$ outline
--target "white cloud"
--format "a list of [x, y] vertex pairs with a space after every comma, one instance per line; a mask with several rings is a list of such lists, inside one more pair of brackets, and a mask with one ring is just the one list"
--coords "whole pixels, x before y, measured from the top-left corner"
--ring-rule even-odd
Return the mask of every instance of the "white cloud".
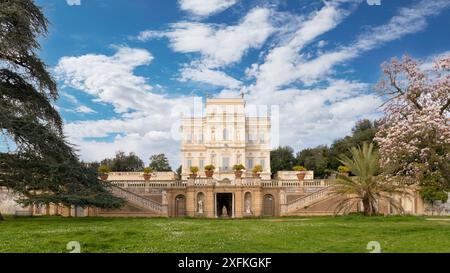
[[71, 6], [76, 5], [81, 5], [81, 0], [66, 0], [66, 3]]
[[[154, 153], [165, 152], [175, 166], [179, 160], [179, 144], [177, 138], [177, 126], [180, 115], [190, 109], [193, 100], [188, 97], [169, 98], [166, 94], [158, 94], [152, 93], [152, 87], [144, 77], [135, 75], [134, 71], [137, 67], [150, 64], [153, 58], [148, 50], [123, 47], [118, 47], [116, 53], [111, 56], [96, 54], [90, 54], [74, 57], [64, 57], [60, 59], [55, 70], [56, 75], [67, 86], [78, 89], [94, 96], [97, 101], [113, 105], [118, 117], [104, 120], [91, 120], [72, 122], [65, 124], [65, 131], [71, 142], [78, 146], [81, 155], [84, 160], [100, 160], [108, 156], [112, 156], [116, 150], [133, 151], [138, 153], [144, 160]], [[82, 107], [76, 110], [90, 111]], [[106, 141], [97, 138], [108, 138]]]
[[271, 10], [264, 8], [254, 8], [237, 24], [228, 26], [194, 22], [180, 22], [171, 24], [170, 29], [166, 31], [159, 31], [149, 30], [143, 31], [135, 38], [141, 41], [146, 41], [150, 39], [166, 37], [169, 39], [170, 46], [174, 51], [184, 53], [196, 53], [200, 54], [199, 59], [183, 66], [181, 70], [181, 76], [180, 81], [184, 82], [189, 80], [234, 89], [240, 87], [241, 83], [239, 80], [235, 79], [219, 69], [239, 62], [249, 49], [253, 49], [260, 48], [267, 39], [275, 30], [270, 21]]
[[148, 92], [153, 88], [147, 84], [145, 78], [134, 75], [133, 71], [135, 67], [149, 64], [153, 58], [149, 52], [143, 49], [135, 49], [124, 47], [118, 47], [116, 53], [112, 56], [88, 54], [78, 57], [64, 57], [60, 59], [55, 70], [58, 77], [63, 80], [65, 84], [72, 87], [86, 92], [94, 96], [98, 97], [99, 101], [113, 104], [117, 112], [125, 112], [131, 109], [148, 109], [147, 103], [162, 96]]
[[246, 98], [251, 103], [262, 105], [278, 105], [280, 110], [279, 124], [280, 138], [281, 145], [289, 145], [293, 147], [297, 150], [322, 144], [330, 144], [332, 141], [349, 133], [357, 120], [364, 118], [374, 119], [379, 116], [378, 108], [382, 102], [381, 98], [368, 93], [371, 87], [367, 84], [355, 81], [338, 80], [328, 79], [328, 85], [322, 88], [304, 89], [287, 89], [275, 91], [266, 94], [258, 93], [252, 93]]
[[197, 65], [192, 65], [184, 67], [182, 70], [180, 81], [183, 82], [190, 80], [204, 83], [212, 85], [217, 86], [225, 87], [231, 89], [237, 89], [242, 86], [242, 82], [241, 82], [221, 71], [209, 69], [209, 68], [201, 64]]
[[298, 63], [295, 70], [299, 71], [295, 77], [301, 79], [303, 82], [310, 83], [332, 71], [333, 67], [348, 60], [359, 56], [365, 52], [373, 49], [391, 41], [399, 39], [409, 34], [423, 30], [427, 25], [426, 17], [435, 16], [450, 6], [450, 2], [446, 0], [441, 0], [433, 1], [424, 0], [410, 7], [401, 8], [396, 16], [392, 17], [386, 24], [369, 29], [366, 33], [362, 34], [354, 43], [350, 45], [337, 50], [326, 53], [313, 60]]
[[257, 80], [255, 90], [274, 89], [294, 81], [298, 78], [298, 63], [302, 63], [302, 56], [299, 54], [303, 47], [322, 34], [336, 27], [350, 12], [348, 9], [341, 8], [339, 4], [326, 4], [324, 7], [305, 18], [300, 22], [297, 30], [290, 36], [289, 36], [277, 46], [270, 50], [266, 56], [264, 62], [260, 65], [254, 64], [252, 68], [248, 71], [248, 75], [254, 76]]
[[209, 68], [215, 68], [225, 66], [240, 61], [245, 52], [252, 48], [259, 48], [273, 32], [275, 28], [269, 23], [270, 10], [265, 8], [255, 8], [246, 15], [239, 24], [230, 26], [217, 25], [194, 22], [180, 22], [172, 24], [170, 30], [164, 32], [146, 31], [140, 33], [138, 37], [142, 40], [151, 38], [164, 36], [169, 39], [171, 48], [176, 52], [187, 53], [199, 53], [201, 56], [201, 62]]
[[[317, 58], [309, 59], [310, 52], [303, 52], [304, 46], [327, 31], [337, 26], [352, 10], [352, 6], [344, 9], [341, 1], [331, 2], [305, 20], [297, 32], [292, 35], [285, 43], [275, 47], [267, 54], [262, 64], [255, 64], [246, 71], [248, 75], [256, 77], [256, 84], [254, 89], [258, 92], [265, 89], [276, 89], [300, 80], [305, 84], [312, 84], [325, 76], [334, 72], [334, 67], [348, 60], [359, 56], [363, 53], [380, 46], [385, 43], [401, 38], [408, 34], [415, 33], [424, 29], [427, 25], [426, 18], [438, 14], [444, 9], [450, 7], [450, 2], [445, 0], [429, 1], [423, 0], [414, 5], [400, 9], [397, 15], [391, 18], [388, 23], [368, 29], [365, 33], [361, 35], [351, 44], [326, 53], [320, 54]], [[319, 41], [318, 47], [324, 44]]]
[[[147, 30], [145, 31], [141, 31], [136, 38], [137, 40], [142, 41], [147, 41], [152, 39], [161, 38], [165, 37], [165, 33], [163, 32], [155, 31], [151, 30]], [[132, 36], [131, 38], [133, 38]]]
[[79, 113], [89, 114], [96, 113], [96, 111], [84, 105], [82, 105], [78, 107], [74, 110]]
[[238, 0], [179, 0], [179, 4], [181, 9], [189, 12], [195, 15], [200, 16], [208, 16], [222, 11], [232, 6], [238, 2]]

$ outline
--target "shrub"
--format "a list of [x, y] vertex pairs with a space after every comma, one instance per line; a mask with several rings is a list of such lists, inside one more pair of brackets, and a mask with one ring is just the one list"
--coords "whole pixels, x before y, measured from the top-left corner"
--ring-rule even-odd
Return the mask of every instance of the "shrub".
[[145, 167], [143, 171], [145, 174], [148, 174], [153, 172], [153, 169], [150, 167]]
[[195, 174], [198, 173], [199, 169], [199, 168], [195, 166], [191, 166], [190, 169], [191, 173]]
[[215, 170], [215, 166], [211, 164], [209, 165], [207, 165], [203, 168], [207, 171], [214, 171]]
[[337, 170], [338, 170], [339, 173], [349, 173], [350, 171], [350, 169], [346, 166], [340, 165], [342, 166], [339, 166]]
[[304, 166], [296, 165], [298, 166], [294, 166], [293, 169], [295, 171], [299, 171], [297, 172], [302, 171], [306, 171], [307, 170]]
[[252, 170], [253, 173], [259, 173], [263, 171], [263, 169], [261, 165], [255, 165]]
[[236, 164], [233, 166], [233, 170], [238, 171], [240, 171], [245, 170], [245, 166], [241, 164]]
[[98, 168], [98, 172], [103, 173], [108, 173], [110, 172], [110, 168], [106, 165], [100, 165]]

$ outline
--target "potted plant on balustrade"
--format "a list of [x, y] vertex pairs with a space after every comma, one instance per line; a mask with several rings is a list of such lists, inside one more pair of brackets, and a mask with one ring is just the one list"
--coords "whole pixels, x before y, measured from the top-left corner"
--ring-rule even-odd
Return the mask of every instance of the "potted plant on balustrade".
[[303, 181], [306, 175], [306, 173], [307, 169], [303, 166], [297, 165], [299, 166], [295, 166], [294, 165], [293, 170], [297, 172], [296, 174], [299, 181]]
[[235, 174], [235, 178], [238, 179], [242, 178], [243, 170], [245, 170], [245, 166], [241, 164], [235, 164], [233, 167], [234, 172]]
[[101, 180], [104, 181], [106, 181], [108, 177], [108, 173], [110, 172], [110, 168], [106, 165], [100, 165], [98, 168], [99, 175]]
[[339, 175], [346, 176], [348, 177], [350, 172], [350, 169], [346, 166], [340, 165], [342, 166], [339, 166], [337, 170], [338, 170]]
[[255, 165], [252, 170], [252, 174], [254, 178], [260, 178], [260, 174], [263, 170], [263, 169], [261, 165]]
[[204, 168], [206, 177], [208, 178], [212, 178], [214, 173], [215, 167], [214, 165], [210, 164], [211, 165], [206, 165]]
[[153, 169], [151, 167], [145, 167], [143, 171], [144, 174], [143, 175], [145, 181], [151, 180], [150, 179], [152, 175], [153, 171]]
[[196, 178], [199, 170], [199, 168], [195, 166], [191, 166], [190, 169], [191, 175], [190, 173], [189, 178], [194, 179]]

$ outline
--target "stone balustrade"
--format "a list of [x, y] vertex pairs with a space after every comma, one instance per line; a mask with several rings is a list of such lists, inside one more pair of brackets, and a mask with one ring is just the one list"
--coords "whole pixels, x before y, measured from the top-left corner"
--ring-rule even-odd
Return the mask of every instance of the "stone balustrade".
[[321, 200], [325, 197], [330, 194], [330, 189], [329, 187], [325, 187], [321, 189], [305, 196], [303, 196], [299, 198], [288, 203], [286, 208], [286, 212], [290, 213], [288, 212], [296, 211], [305, 207], [319, 200]]
[[231, 180], [219, 180], [204, 178], [198, 178], [196, 179], [166, 181], [164, 180], [160, 181], [156, 180], [142, 181], [127, 181], [121, 180], [119, 181], [115, 180], [109, 181], [112, 185], [123, 188], [136, 189], [153, 189], [176, 188], [184, 188], [187, 186], [198, 186], [198, 187], [211, 185], [218, 186], [260, 186], [266, 188], [322, 188], [330, 186], [333, 180], [321, 179], [315, 179], [299, 181], [300, 180], [262, 180], [258, 178], [246, 178]]

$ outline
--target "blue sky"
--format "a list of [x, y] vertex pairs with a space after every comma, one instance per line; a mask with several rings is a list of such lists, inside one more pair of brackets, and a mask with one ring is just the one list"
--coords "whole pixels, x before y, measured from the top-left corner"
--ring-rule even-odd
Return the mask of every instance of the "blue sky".
[[179, 141], [176, 134], [180, 112], [191, 105], [194, 97], [203, 97], [207, 94], [219, 97], [236, 97], [243, 91], [249, 104], [262, 105], [276, 105], [280, 108], [279, 125], [279, 145], [291, 145], [296, 150], [330, 142], [349, 133], [356, 120], [363, 118], [379, 118], [382, 100], [374, 91], [374, 85], [380, 77], [380, 63], [407, 53], [428, 63], [434, 56], [450, 53], [450, 0], [427, 1], [381, 0], [379, 5], [369, 5], [366, 0], [313, 1], [307, 0], [252, 1], [238, 0], [181, 0], [177, 1], [115, 0], [37, 0], [51, 23], [48, 37], [41, 39], [41, 55], [58, 80], [61, 95], [56, 104], [65, 121], [65, 129], [69, 140], [77, 146], [81, 158], [85, 160], [98, 160], [113, 155], [116, 150], [133, 151], [146, 160], [153, 153], [166, 152], [174, 168], [179, 164]]

